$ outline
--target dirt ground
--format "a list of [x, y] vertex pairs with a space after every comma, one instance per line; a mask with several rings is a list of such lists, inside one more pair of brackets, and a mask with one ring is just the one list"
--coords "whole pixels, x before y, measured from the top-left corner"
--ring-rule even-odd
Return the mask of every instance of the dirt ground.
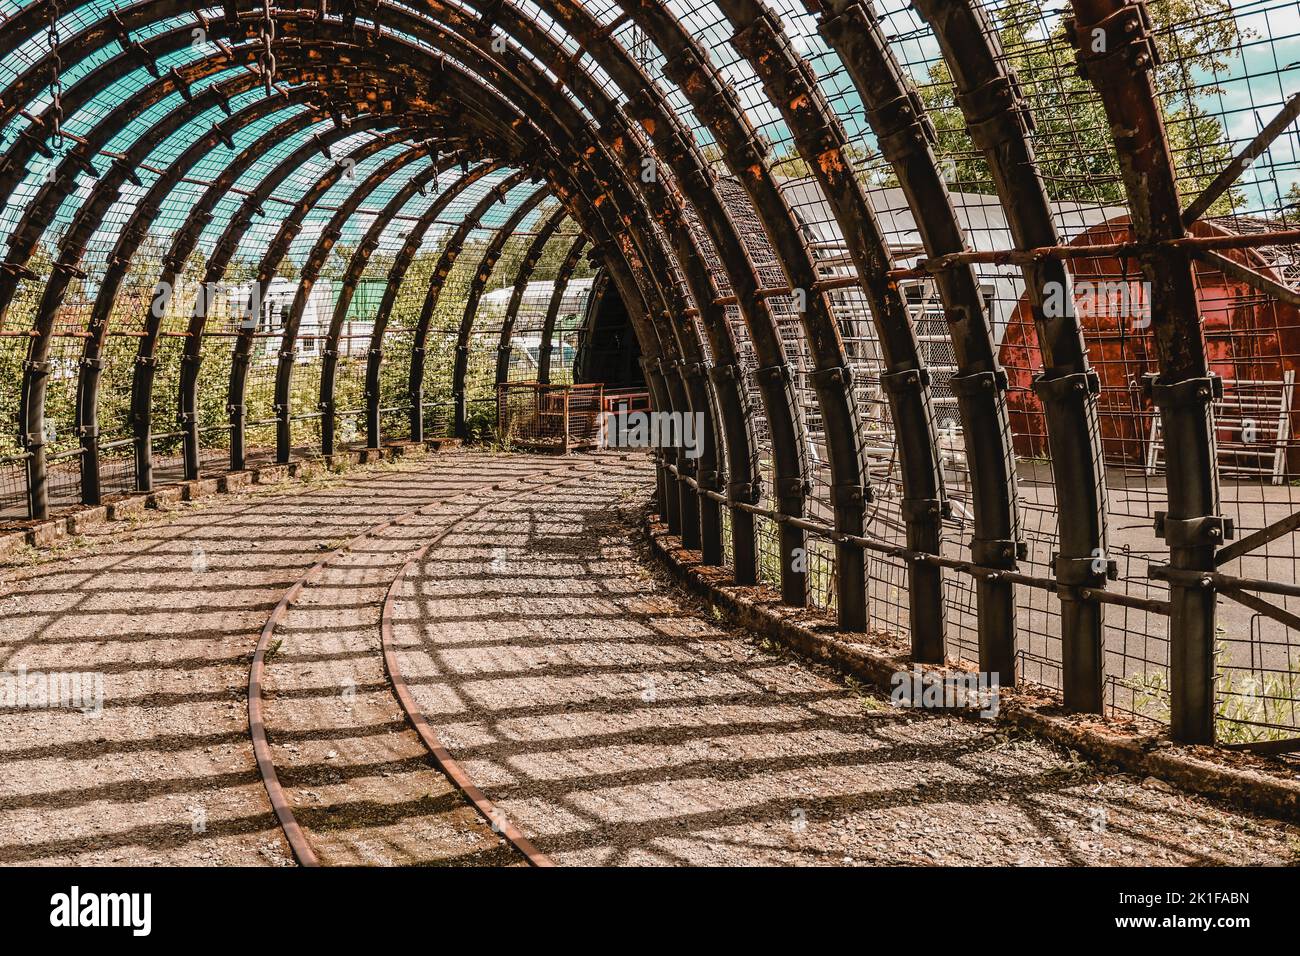
[[326, 562], [289, 610], [268, 661], [265, 694], [269, 740], [292, 805], [325, 863], [515, 864], [516, 857], [432, 767], [391, 693], [380, 654], [379, 608], [403, 563], [419, 546], [442, 537], [394, 590], [393, 630], [404, 672], [426, 716], [471, 776], [556, 862], [574, 864], [1293, 864], [1300, 859], [1300, 829], [1217, 806], [1154, 781], [1110, 775], [1034, 739], [1009, 736], [992, 725], [902, 710], [737, 632], [671, 585], [650, 560], [637, 527], [652, 478], [645, 460], [535, 458], [456, 452], [321, 482], [219, 498], [106, 529], [54, 554], [0, 570], [0, 671], [83, 671], [101, 675], [105, 700], [98, 716], [65, 709], [0, 711], [0, 864], [290, 864], [255, 765], [247, 731], [246, 690], [252, 649], [271, 609], [319, 558], [383, 521], [397, 521]]

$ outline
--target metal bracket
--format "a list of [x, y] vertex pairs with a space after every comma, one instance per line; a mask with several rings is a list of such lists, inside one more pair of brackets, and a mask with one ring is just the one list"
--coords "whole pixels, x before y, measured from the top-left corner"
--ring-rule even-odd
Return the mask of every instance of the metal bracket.
[[853, 484], [849, 485], [831, 485], [831, 500], [836, 507], [856, 508], [875, 499], [871, 487], [864, 485]]
[[983, 566], [1004, 568], [1014, 565], [1017, 560], [1027, 559], [1028, 549], [1026, 542], [1012, 539], [984, 539], [972, 538], [969, 544], [973, 562], [977, 565]]
[[1043, 403], [1061, 403], [1069, 400], [1100, 394], [1100, 381], [1098, 373], [1092, 368], [1085, 371], [1053, 377], [1049, 377], [1047, 372], [1034, 377], [1032, 384], [1033, 390]]
[[757, 505], [762, 497], [762, 485], [757, 482], [745, 482], [730, 482], [727, 486], [727, 497], [730, 502], [752, 505]]
[[1178, 408], [1204, 405], [1223, 398], [1223, 380], [1217, 375], [1212, 374], [1206, 377], [1188, 379], [1170, 384], [1160, 384], [1156, 373], [1147, 373], [1142, 380], [1142, 390], [1152, 403], [1161, 408]]
[[1147, 72], [1160, 64], [1159, 51], [1151, 34], [1153, 25], [1144, 0], [1127, 0], [1126, 4], [1096, 23], [1082, 24], [1072, 17], [1065, 18], [1064, 23], [1067, 40], [1074, 46], [1081, 71], [1102, 73], [1113, 68], [1112, 59], [1123, 56], [1130, 71]]
[[783, 363], [770, 366], [761, 367], [755, 370], [755, 377], [758, 381], [769, 384], [785, 384], [793, 381], [792, 368], [787, 364]]
[[1008, 377], [1005, 369], [1000, 367], [993, 371], [974, 372], [964, 375], [952, 375], [949, 380], [949, 385], [954, 394], [964, 397], [973, 397], [983, 393], [992, 391], [1001, 392], [1006, 390], [1008, 386]]
[[905, 499], [900, 500], [900, 513], [906, 523], [931, 523], [951, 516], [952, 512], [951, 502], [939, 498]]
[[793, 498], [802, 499], [811, 494], [812, 488], [811, 482], [805, 478], [795, 477], [776, 478], [774, 485], [777, 496], [781, 498]]
[[1002, 74], [973, 89], [955, 95], [965, 117], [972, 141], [983, 150], [994, 150], [1003, 143], [1020, 139], [1035, 130], [1031, 111], [1022, 97], [1018, 82], [1013, 74]]
[[897, 396], [909, 393], [919, 393], [929, 387], [931, 380], [928, 368], [918, 368], [880, 374], [880, 385], [892, 396]]
[[738, 380], [738, 369], [736, 365], [731, 363], [715, 365], [708, 369], [709, 378], [716, 384], [721, 384], [725, 382]]
[[1096, 570], [1097, 561], [1104, 560], [1099, 557], [1065, 557], [1053, 552], [1051, 564], [1054, 576], [1060, 584], [1071, 587], [1078, 586], [1094, 585], [1105, 579], [1118, 580], [1118, 563], [1114, 560], [1105, 558], [1103, 571]]
[[847, 366], [842, 366], [811, 372], [809, 378], [815, 389], [820, 390], [833, 386], [840, 386], [846, 390], [852, 387], [852, 368]]
[[721, 477], [721, 473], [715, 469], [709, 470], [700, 470], [696, 477], [697, 486], [702, 491], [718, 491], [722, 488]]
[[1170, 518], [1166, 511], [1156, 511], [1154, 525], [1155, 533], [1171, 547], [1184, 547], [1217, 546], [1235, 537], [1235, 526], [1233, 518], [1218, 516], [1205, 516], [1183, 519]]

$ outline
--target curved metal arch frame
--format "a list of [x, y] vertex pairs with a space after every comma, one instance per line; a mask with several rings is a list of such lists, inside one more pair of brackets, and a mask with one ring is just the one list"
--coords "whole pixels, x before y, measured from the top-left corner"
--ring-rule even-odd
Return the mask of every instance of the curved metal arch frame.
[[[328, 461], [334, 454], [338, 410], [335, 401], [339, 342], [356, 288], [385, 230], [418, 190], [423, 193], [428, 182], [438, 183], [444, 173], [467, 158], [464, 154], [454, 153], [434, 165], [429, 178], [417, 177], [393, 197], [372, 223], [349, 262], [333, 312], [323, 352], [318, 408], [321, 413], [322, 454]], [[438, 195], [457, 191], [461, 180], [457, 178]], [[413, 234], [423, 235], [428, 226], [411, 230]], [[436, 195], [429, 208], [435, 208], [439, 199]]]
[[498, 343], [494, 385], [499, 386], [508, 382], [509, 369], [510, 339], [527, 284], [543, 254], [546, 246], [555, 236], [563, 222], [569, 215], [567, 210], [561, 207], [538, 229], [526, 252], [517, 271], [511, 296], [504, 314]]
[[[234, 133], [286, 107], [278, 98], [261, 98], [242, 109], [195, 140], [172, 161], [133, 210], [114, 245], [91, 312], [90, 329], [101, 333], [86, 343], [85, 358], [97, 359], [108, 333], [108, 320], [116, 294], [151, 221], [159, 215], [162, 203], [189, 170], [221, 142], [233, 143]], [[89, 505], [101, 502], [98, 430], [99, 364], [83, 365], [82, 379], [78, 385], [78, 427], [83, 435], [82, 500]], [[131, 417], [136, 467], [136, 489], [148, 492], [152, 488], [151, 424], [150, 406], [137, 404], [142, 397], [151, 401], [151, 381], [148, 386], [133, 384]], [[155, 295], [144, 323], [144, 333], [137, 349], [135, 378], [151, 373], [155, 365], [154, 352], [173, 277], [164, 275], [155, 287]], [[265, 148], [263, 144], [292, 135], [327, 117], [308, 108], [268, 131], [229, 165], [251, 165]], [[314, 91], [306, 85], [290, 91], [290, 104], [311, 103]], [[188, 225], [198, 221], [196, 204], [174, 239], [180, 239], [191, 232], [196, 240], [198, 231]], [[188, 254], [173, 243], [167, 258], [183, 260]], [[255, 83], [251, 75], [239, 81]]]
[[[306, 142], [278, 164], [270, 174], [259, 181], [230, 219], [207, 260], [197, 299], [187, 328], [180, 386], [180, 424], [185, 437], [185, 474], [188, 481], [199, 477], [199, 426], [197, 400], [203, 335], [212, 296], [254, 215], [279, 184], [318, 152], [321, 148], [356, 132], [373, 127], [388, 127], [389, 131], [359, 145], [349, 157], [357, 161], [405, 139], [411, 131], [401, 128], [392, 131], [392, 117], [377, 116], [355, 122], [350, 130], [337, 129], [314, 142]], [[232, 418], [242, 414], [242, 410], [227, 409]], [[342, 166], [337, 164], [330, 169], [342, 174]], [[231, 446], [233, 462], [236, 450], [233, 440]]]
[[[187, 461], [193, 460], [194, 456], [192, 455], [187, 455]], [[188, 377], [192, 380], [193, 376], [192, 375]], [[195, 363], [191, 362], [190, 363], [186, 363], [191, 365]], [[190, 444], [194, 444], [196, 443], [192, 443]]]
[[[331, 251], [342, 236], [345, 226], [367, 197], [378, 188], [407, 169], [414, 162], [430, 154], [432, 148], [426, 144], [391, 158], [369, 174], [366, 179], [356, 186], [333, 214], [313, 245], [301, 269], [288, 320], [284, 323], [278, 357], [274, 390], [274, 405], [276, 432], [276, 462], [288, 463], [291, 457], [292, 439], [291, 379], [295, 364], [295, 353], [301, 322], [310, 294]], [[438, 175], [437, 165], [433, 165], [412, 177], [397, 191], [400, 196], [411, 182], [422, 183]], [[231, 401], [244, 401], [244, 395], [231, 395]]]
[[[874, 211], [844, 151], [848, 139], [812, 75], [794, 51], [778, 20], [759, 0], [718, 0], [719, 6], [737, 31], [731, 42], [750, 64], [791, 130], [797, 149], [809, 166], [827, 198], [858, 271], [858, 285], [867, 298], [886, 366], [881, 381], [889, 396], [901, 466], [902, 510], [909, 550], [938, 555], [941, 549], [941, 522], [946, 506], [928, 373], [907, 306], [896, 284], [886, 275], [894, 264]], [[913, 660], [941, 664], [945, 659], [945, 620], [942, 573], [937, 564], [916, 561], [907, 563], [909, 622]]]
[[[120, 187], [134, 174], [130, 171], [161, 143], [191, 120], [186, 111], [173, 111], [139, 138], [98, 180], [90, 195], [77, 211], [59, 244], [59, 258], [42, 294], [33, 325], [34, 337], [29, 348], [26, 368], [34, 374], [24, 376], [21, 406], [24, 432], [29, 436], [29, 488], [43, 488], [46, 463], [43, 437], [45, 429], [45, 390], [49, 377], [38, 373], [46, 366], [53, 339], [55, 317], [71, 280], [82, 274], [78, 264], [97, 225], [117, 197]], [[94, 412], [101, 361], [99, 357], [108, 325], [92, 313], [78, 378], [78, 432], [82, 442], [82, 471], [83, 498], [98, 503], [98, 427]], [[56, 181], [49, 182], [24, 212], [11, 242], [8, 265], [22, 265], [27, 261], [63, 197], [60, 187], [67, 185], [65, 165]], [[114, 110], [79, 147], [99, 150], [125, 113], [137, 112], [133, 109]], [[30, 514], [40, 517], [49, 509], [47, 503], [35, 496], [29, 503]], [[0, 314], [5, 310], [17, 282], [6, 284]], [[217, 95], [206, 90], [198, 98], [214, 101], [202, 105], [205, 110], [216, 105]], [[42, 440], [33, 446], [31, 435], [42, 435]], [[75, 165], [75, 160], [67, 160], [66, 166]]]
[[[579, 156], [579, 165], [585, 169], [594, 162], [607, 172], [603, 176], [592, 168], [590, 174], [596, 182], [584, 190], [593, 199], [591, 207], [603, 215], [602, 199], [607, 196], [614, 199], [615, 206], [639, 208], [640, 216], [620, 211], [618, 224], [607, 226], [608, 233], [623, 240], [631, 237], [639, 249], [635, 257], [656, 260], [656, 267], [643, 275], [660, 290], [651, 298], [675, 300], [678, 312], [690, 308], [680, 291], [673, 283], [657, 283], [655, 277], [669, 275], [672, 270], [661, 244], [654, 236], [643, 237], [640, 224], [653, 222], [637, 193], [619, 178], [616, 166], [605, 157], [596, 136], [561, 95], [546, 100], [535, 94], [546, 86], [528, 61], [516, 56], [513, 66], [533, 82], [522, 84], [492, 61], [485, 62], [483, 72], [505, 88], [512, 89], [524, 99], [532, 98], [542, 113], [535, 118], [545, 130], [554, 125], [559, 131], [548, 138], [552, 142], [589, 141]], [[647, 374], [652, 391], [658, 390], [657, 403], [661, 408], [688, 408], [688, 400], [676, 376], [666, 375], [655, 354], [649, 354]], [[696, 509], [686, 507], [678, 497], [676, 483], [664, 484], [668, 492], [666, 505], [670, 526], [694, 523]], [[648, 344], [648, 337], [667, 321], [670, 311], [660, 308], [649, 321], [642, 315], [643, 344]], [[449, 39], [450, 48], [462, 61], [471, 62], [484, 55], [481, 50], [471, 51], [469, 56], [460, 53], [461, 39], [457, 36]], [[715, 439], [706, 416], [706, 447], [712, 452]], [[568, 124], [551, 110], [553, 103], [570, 116]], [[489, 34], [479, 42], [497, 52]], [[672, 338], [663, 338], [659, 343], [673, 345]], [[626, 256], [631, 249], [625, 245], [620, 251]], [[625, 277], [625, 281], [636, 282], [635, 275]]]
[[[827, 451], [832, 478], [831, 493], [835, 528], [840, 534], [861, 537], [865, 530], [865, 508], [871, 497], [865, 448], [861, 439], [858, 411], [851, 389], [848, 360], [835, 319], [819, 283], [812, 254], [798, 228], [794, 213], [776, 183], [766, 151], [732, 89], [713, 70], [710, 56], [673, 15], [653, 0], [623, 7], [668, 57], [662, 67], [664, 76], [676, 85], [717, 139], [724, 160], [744, 186], [764, 226], [792, 290], [802, 290], [805, 308], [797, 311], [815, 370], [811, 377], [826, 428]], [[837, 615], [841, 629], [859, 631], [867, 629], [865, 552], [846, 541], [836, 542]], [[790, 523], [781, 523], [781, 535], [797, 534], [806, 552], [805, 533]], [[778, 498], [793, 490], [777, 485]], [[810, 492], [806, 478], [801, 499]]]
[[[539, 7], [577, 39], [581, 54], [546, 64], [593, 108], [602, 105], [602, 96], [591, 96], [586, 89], [593, 86], [579, 62], [582, 51], [592, 56], [629, 98], [624, 110], [607, 103], [599, 117], [628, 149], [629, 162], [639, 162], [641, 169], [671, 169], [679, 193], [667, 192], [670, 196], [685, 195], [697, 210], [707, 239], [717, 252], [758, 360], [769, 370], [787, 365], [773, 314], [760, 294], [758, 271], [693, 136], [650, 90], [657, 88], [644, 71], [582, 6], [540, 0]], [[683, 219], [680, 201], [659, 203], [681, 264], [685, 268], [715, 360], [708, 372], [727, 431], [730, 469], [726, 497], [731, 507], [733, 570], [737, 584], [752, 585], [759, 581], [759, 559], [753, 513], [745, 508], [761, 501], [763, 484], [747, 401], [740, 388], [741, 368], [736, 341], [714, 276], [704, 267], [699, 238]], [[803, 514], [802, 491], [807, 474], [802, 423], [793, 391], [784, 385], [788, 374], [778, 373], [759, 378], [758, 385], [773, 446], [773, 477], [790, 491], [797, 484], [801, 496], [798, 508], [787, 518]], [[782, 599], [801, 604], [807, 595], [804, 577], [794, 571], [794, 553], [803, 544], [802, 531], [788, 525], [780, 540]], [[535, 53], [546, 48], [547, 42], [525, 20], [516, 25]], [[648, 151], [623, 117], [625, 113], [641, 125], [658, 155]], [[789, 496], [776, 502], [781, 509], [791, 500]], [[649, 182], [662, 182], [656, 174]]]
[[[1151, 285], [1150, 310], [1160, 372], [1151, 386], [1151, 400], [1159, 408], [1166, 441], [1168, 513], [1157, 517], [1157, 531], [1169, 547], [1170, 621], [1170, 728], [1174, 740], [1209, 745], [1215, 741], [1215, 638], [1216, 591], [1211, 574], [1216, 566], [1215, 552], [1232, 530], [1220, 511], [1212, 404], [1216, 388], [1208, 363], [1191, 258], [1186, 250], [1160, 243], [1187, 236], [1172, 154], [1154, 89], [1151, 28], [1140, 7], [1123, 0], [1071, 0], [1075, 16], [1070, 26], [1082, 71], [1099, 93], [1116, 142], [1135, 236], [1142, 245], [1135, 258]], [[1093, 42], [1101, 34], [1106, 42]]]
[[[244, 402], [245, 381], [257, 324], [255, 317], [260, 315], [264, 290], [277, 270], [279, 262], [302, 227], [302, 221], [323, 195], [344, 175], [347, 168], [342, 161], [334, 161], [328, 169], [306, 192], [283, 219], [260, 262], [246, 311], [246, 317], [234, 341], [227, 404], [230, 432], [230, 470], [242, 470], [246, 465], [245, 435], [246, 413]], [[301, 160], [292, 166], [281, 165], [284, 175], [267, 177], [246, 200], [238, 215], [232, 219], [232, 227], [243, 222], [244, 228], [229, 228], [208, 260], [203, 281], [204, 290], [210, 290], [224, 279], [226, 269], [255, 213], [270, 196], [275, 186], [301, 165]], [[202, 362], [201, 342], [205, 331], [211, 297], [205, 293], [196, 306], [186, 351], [188, 375], [182, 378], [182, 409], [196, 408], [198, 383]], [[408, 127], [399, 127], [358, 145], [346, 158], [356, 163], [403, 141], [415, 131]], [[197, 416], [187, 421], [187, 463], [198, 464], [199, 434]], [[318, 143], [307, 146], [320, 148]]]
[[[1068, 710], [1100, 713], [1103, 708], [1104, 664], [1102, 603], [1082, 598], [1084, 588], [1101, 589], [1106, 582], [1106, 490], [1097, 406], [1100, 382], [1090, 365], [1082, 327], [1074, 308], [1052, 317], [1043, 306], [1057, 288], [1065, 301], [1072, 301], [1070, 276], [1060, 259], [1044, 258], [1021, 267], [1043, 358], [1043, 370], [1033, 387], [1043, 404], [1056, 497], [1071, 501], [1071, 520], [1058, 522], [1059, 552], [1052, 563], [1061, 607], [1064, 700]], [[1031, 115], [1019, 98], [1018, 78], [1009, 70], [984, 11], [967, 0], [921, 0], [915, 5], [932, 27], [954, 78], [956, 99], [974, 141], [988, 163], [1017, 249], [1060, 245], [1059, 238], [1031, 140]]]
[[[650, 332], [654, 329], [653, 325], [642, 324], [642, 330], [641, 337], [645, 338], [646, 334]], [[667, 400], [666, 395], [660, 395], [660, 403], [667, 406]], [[452, 47], [456, 47], [459, 41], [452, 37], [449, 41]], [[546, 142], [539, 135], [533, 134], [539, 142]], [[524, 121], [522, 117], [516, 119], [516, 125]], [[593, 208], [599, 207], [599, 200], [593, 204]], [[471, 91], [462, 91], [465, 92], [480, 92], [475, 88]], [[627, 226], [628, 222], [626, 218], [623, 223], [623, 226]], [[587, 190], [591, 193], [594, 193], [594, 190]], [[526, 90], [523, 90], [524, 94], [526, 94]], [[617, 230], [612, 230], [612, 232], [617, 232]]]
[[[437, 218], [464, 189], [500, 168], [501, 163], [489, 162], [469, 170], [441, 193], [411, 229], [403, 245], [396, 255], [388, 275], [384, 294], [373, 321], [370, 349], [376, 348], [376, 341], [382, 342], [398, 291], [427, 231], [435, 222]], [[378, 447], [380, 440], [380, 405], [378, 367], [376, 362], [372, 384], [370, 354], [368, 350], [366, 385], [366, 427], [368, 447]], [[412, 403], [410, 436], [413, 441], [423, 441], [423, 425], [422, 396], [416, 396]]]
[[[131, 168], [143, 160], [153, 149], [192, 118], [190, 110], [176, 110], [134, 142], [123, 157], [115, 160], [77, 211], [71, 225], [59, 243], [59, 258], [42, 294], [33, 325], [33, 333], [24, 370], [19, 415], [27, 454], [29, 513], [38, 518], [48, 514], [45, 442], [45, 400], [49, 374], [48, 356], [53, 340], [55, 317], [71, 280], [81, 275], [78, 264], [101, 216], [115, 200], [121, 186], [134, 175]], [[49, 221], [59, 198], [55, 190], [46, 189], [23, 217], [10, 256], [28, 257]], [[85, 385], [87, 373], [97, 373], [100, 367], [99, 357], [83, 357], [79, 386]], [[89, 332], [94, 342], [108, 330], [105, 324]], [[81, 436], [87, 441], [97, 441], [97, 434], [88, 434], [89, 425]], [[94, 465], [97, 485], [98, 464]], [[98, 497], [98, 488], [89, 489]]]
[[554, 333], [560, 307], [569, 282], [580, 261], [583, 249], [588, 241], [586, 236], [579, 235], [572, 244], [558, 270], [554, 288], [544, 318], [538, 365], [538, 381], [544, 384], [550, 384], [551, 353], [554, 339]]
[[[157, 365], [157, 348], [163, 319], [173, 294], [177, 276], [183, 272], [183, 265], [198, 243], [201, 233], [213, 221], [213, 209], [234, 184], [263, 154], [267, 143], [276, 142], [281, 136], [292, 136], [327, 118], [308, 111], [296, 116], [259, 137], [232, 159], [194, 205], [176, 233], [163, 261], [163, 269], [155, 286], [155, 294], [145, 318], [144, 334], [137, 352], [135, 373], [132, 385], [133, 426], [136, 445], [137, 490], [152, 490], [152, 407]], [[178, 182], [186, 167], [175, 165], [167, 177]]]
[[[969, 545], [973, 563], [996, 573], [976, 577], [976, 621], [980, 669], [998, 675], [1002, 687], [1014, 685], [1016, 672], [1017, 606], [1015, 583], [997, 572], [1016, 570], [1018, 558], [1024, 554], [1009, 421], [1005, 401], [1006, 377], [997, 360], [992, 333], [973, 267], [961, 262], [934, 277], [944, 309], [957, 367], [953, 383], [972, 482], [974, 535]], [[913, 212], [926, 254], [936, 256], [966, 249], [965, 236], [933, 150], [933, 132], [914, 88], [892, 53], [871, 7], [864, 3], [829, 3], [833, 16], [823, 16], [819, 31], [830, 47], [836, 50], [865, 105], [867, 119], [877, 137], [881, 153], [893, 170]]]
[[[425, 348], [432, 320], [447, 280], [470, 233], [477, 229], [482, 219], [496, 204], [505, 202], [510, 192], [528, 180], [529, 174], [521, 169], [493, 186], [464, 217], [445, 245], [434, 268], [414, 331], [407, 391], [411, 408], [412, 440], [415, 436], [417, 413], [422, 427], [423, 384], [425, 369]], [[377, 403], [379, 399], [380, 365], [383, 356], [382, 339], [377, 326], [372, 341], [367, 369], [367, 397]], [[457, 402], [454, 413], [457, 435], [465, 428], [466, 414], [462, 402]], [[453, 360], [457, 365], [462, 361], [459, 350]], [[377, 412], [372, 420], [378, 429], [379, 422]], [[376, 430], [373, 441], [378, 442], [379, 435]]]
[[[111, 203], [121, 182], [133, 176], [129, 160], [115, 160], [74, 218], [76, 225], [63, 240], [60, 267], [47, 283], [24, 371], [21, 408], [22, 430], [19, 438], [27, 453], [29, 514], [39, 518], [48, 514], [45, 474], [44, 392], [49, 370], [44, 356], [48, 353], [53, 329], [51, 319], [70, 277], [77, 274], [76, 264], [95, 218], [92, 211]], [[54, 206], [73, 188], [70, 173], [73, 168], [91, 169], [86, 152], [106, 141], [124, 115], [135, 114], [203, 75], [220, 73], [220, 61], [210, 58], [186, 66], [188, 73], [173, 71], [153, 85], [133, 103], [113, 111], [95, 126], [91, 137], [83, 137], [27, 210], [13, 236], [0, 290], [5, 304], [25, 271], [21, 266], [52, 218]], [[171, 112], [132, 146], [127, 158], [141, 159], [168, 133], [173, 132], [203, 109], [209, 109], [228, 100], [216, 93], [217, 83], [198, 94], [186, 97], [185, 107]], [[123, 77], [127, 58], [116, 57], [99, 66], [70, 89], [73, 106], [86, 102], [98, 91], [97, 83], [105, 85]], [[23, 149], [28, 158], [40, 148], [32, 138], [20, 136], [4, 159], [4, 171], [11, 180], [21, 174]], [[96, 460], [89, 488], [83, 482], [83, 497], [98, 498], [98, 464]], [[223, 53], [229, 64], [238, 64], [237, 56], [252, 54], [251, 48], [224, 48]], [[98, 372], [98, 359], [89, 357], [82, 365], [83, 372]], [[175, 37], [188, 31], [173, 31]]]
[[497, 229], [486, 247], [472, 278], [458, 333], [452, 381], [452, 395], [455, 413], [454, 434], [463, 439], [468, 437], [466, 406], [466, 381], [468, 374], [470, 343], [478, 305], [507, 242], [516, 232], [524, 220], [549, 195], [549, 188], [543, 186], [521, 201], [509, 218]]

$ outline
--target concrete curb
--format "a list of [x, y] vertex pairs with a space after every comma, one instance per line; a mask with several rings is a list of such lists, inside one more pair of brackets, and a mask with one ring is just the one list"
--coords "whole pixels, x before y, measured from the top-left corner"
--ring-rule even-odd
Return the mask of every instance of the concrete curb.
[[[996, 723], [1017, 727], [1074, 751], [1102, 765], [1145, 777], [1157, 777], [1183, 789], [1282, 819], [1300, 820], [1300, 778], [1280, 763], [1256, 755], [1210, 747], [1183, 747], [1172, 744], [1167, 737], [1142, 730], [1134, 721], [1064, 713], [1058, 696], [1046, 689], [1026, 690], [1002, 692]], [[676, 578], [738, 624], [778, 642], [803, 657], [825, 665], [888, 694], [896, 672], [914, 670], [904, 643], [886, 636], [842, 635], [829, 621], [815, 620], [807, 611], [780, 605], [779, 595], [767, 587], [736, 587], [726, 569], [702, 565], [699, 552], [686, 551], [661, 522], [646, 520], [645, 530], [653, 552]], [[936, 668], [926, 665], [924, 671], [957, 673], [961, 667]], [[981, 720], [968, 711], [943, 711]]]

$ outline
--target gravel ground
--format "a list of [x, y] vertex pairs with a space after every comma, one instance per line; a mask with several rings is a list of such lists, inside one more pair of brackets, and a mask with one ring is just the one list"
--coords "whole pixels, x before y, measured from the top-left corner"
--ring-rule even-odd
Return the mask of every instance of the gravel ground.
[[[265, 677], [266, 725], [278, 772], [295, 813], [323, 864], [373, 865], [412, 864], [467, 865], [522, 864], [522, 858], [482, 820], [427, 757], [427, 751], [396, 702], [383, 665], [380, 626], [381, 610], [388, 588], [411, 553], [475, 509], [511, 492], [521, 480], [578, 466], [551, 459], [524, 459], [512, 463], [467, 462], [433, 504], [354, 544], [334, 558], [306, 586], [275, 632]], [[466, 493], [466, 486], [489, 489]]]
[[263, 489], [147, 514], [129, 526], [114, 525], [25, 566], [0, 568], [0, 671], [81, 671], [102, 673], [105, 703], [98, 717], [71, 710], [0, 710], [0, 863], [57, 864], [285, 865], [291, 861], [258, 776], [247, 732], [246, 691], [251, 653], [261, 629], [280, 596], [324, 553], [381, 521], [518, 471], [523, 465], [500, 456], [445, 451], [428, 463], [406, 462], [305, 485]]
[[645, 460], [589, 459], [559, 487], [522, 493], [509, 480], [557, 468], [557, 460], [457, 452], [323, 482], [224, 497], [117, 525], [23, 566], [0, 569], [0, 671], [87, 671], [102, 675], [105, 703], [98, 717], [68, 710], [0, 710], [0, 863], [282, 865], [291, 862], [258, 777], [246, 728], [245, 692], [252, 649], [272, 607], [317, 559], [382, 521], [398, 521], [327, 562], [278, 629], [266, 676], [267, 726], [275, 758], [296, 811], [325, 863], [518, 863], [429, 763], [391, 694], [381, 660], [378, 621], [382, 597], [408, 555], [443, 531], [450, 532], [397, 587], [393, 630], [405, 674], [430, 721], [465, 768], [514, 821], [558, 862], [599, 864], [1294, 863], [1300, 851], [1296, 828], [1227, 810], [1155, 782], [1105, 774], [1034, 739], [1011, 737], [987, 724], [904, 711], [735, 631], [662, 577], [641, 542], [638, 519], [652, 478]]
[[408, 680], [450, 749], [494, 801], [557, 863], [598, 865], [761, 864], [1053, 865], [1066, 864], [1292, 864], [1300, 860], [1300, 832], [1292, 826], [1224, 809], [1155, 781], [1101, 773], [1069, 753], [978, 721], [901, 710], [729, 627], [657, 572], [637, 531], [647, 472], [623, 468], [546, 495], [544, 500], [504, 502], [443, 541], [400, 589], [394, 619]]

